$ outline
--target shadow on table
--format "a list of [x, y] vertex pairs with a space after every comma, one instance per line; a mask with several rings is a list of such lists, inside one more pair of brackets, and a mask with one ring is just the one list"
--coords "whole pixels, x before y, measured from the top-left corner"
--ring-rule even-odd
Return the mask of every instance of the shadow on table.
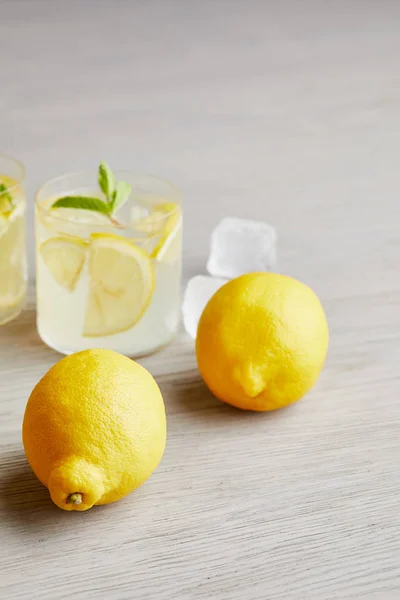
[[53, 524], [59, 521], [61, 511], [51, 501], [48, 490], [40, 482], [31, 469], [21, 448], [7, 451], [2, 450], [0, 454], [0, 498], [2, 527], [9, 526], [17, 529], [27, 535], [33, 534], [37, 536], [39, 530], [43, 530], [45, 524]]
[[128, 510], [132, 505], [133, 500], [139, 501], [141, 495], [130, 496], [118, 502], [103, 506], [97, 506], [88, 511], [63, 511], [52, 502], [48, 489], [40, 483], [27, 462], [23, 449], [7, 450], [0, 450], [0, 538], [3, 530], [7, 528], [11, 529], [19, 536], [27, 539], [27, 543], [34, 542], [44, 542], [54, 536], [60, 535], [63, 531], [67, 531], [72, 538], [76, 535], [82, 534], [83, 529], [91, 524], [95, 526], [103, 522], [109, 510], [115, 511], [116, 503], [118, 510], [123, 511]]
[[173, 415], [186, 414], [195, 419], [216, 427], [228, 421], [248, 421], [256, 418], [260, 418], [260, 414], [249, 411], [244, 411], [219, 401], [209, 390], [202, 379], [197, 369], [180, 373], [176, 373], [170, 376], [164, 376], [160, 377], [158, 382], [165, 401], [167, 414], [173, 419]]

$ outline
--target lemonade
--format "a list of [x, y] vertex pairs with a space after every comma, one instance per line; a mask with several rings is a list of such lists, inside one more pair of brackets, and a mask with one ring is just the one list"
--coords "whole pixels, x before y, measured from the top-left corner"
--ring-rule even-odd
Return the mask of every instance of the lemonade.
[[23, 186], [24, 170], [21, 164], [11, 157], [0, 155], [0, 324], [8, 322], [19, 314], [23, 306], [26, 293], [26, 256], [25, 233], [25, 218], [26, 200]]
[[[165, 345], [174, 337], [180, 322], [180, 297], [182, 222], [179, 192], [174, 187], [152, 177], [123, 172], [116, 174], [118, 179], [125, 180], [117, 185], [113, 175], [108, 174], [112, 181], [99, 186], [94, 175], [79, 173], [52, 180], [39, 189], [36, 200], [36, 252], [37, 320], [39, 333], [44, 343], [65, 354], [95, 347], [114, 350], [132, 357], [148, 354]], [[118, 209], [113, 212], [105, 207], [108, 191], [110, 207], [115, 189], [122, 192], [117, 198]]]

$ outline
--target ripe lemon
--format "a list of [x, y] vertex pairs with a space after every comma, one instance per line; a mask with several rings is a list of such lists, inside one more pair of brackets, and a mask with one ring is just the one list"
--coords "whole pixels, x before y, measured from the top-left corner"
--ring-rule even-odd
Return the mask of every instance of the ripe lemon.
[[232, 280], [219, 289], [206, 306], [198, 326], [196, 349], [198, 365], [205, 382], [216, 397], [239, 408], [258, 411], [269, 411], [283, 407], [300, 399], [316, 382], [326, 357], [329, 333], [324, 311], [315, 293], [303, 283], [287, 276], [270, 273], [250, 273]]
[[35, 387], [28, 401], [23, 422], [23, 442], [28, 460], [33, 470], [42, 483], [48, 487], [52, 499], [56, 505], [65, 510], [86, 510], [95, 505], [111, 503], [127, 495], [147, 480], [161, 460], [166, 444], [166, 421], [164, 403], [158, 386], [148, 371], [128, 358], [109, 350], [94, 349], [81, 352], [66, 357], [53, 366]]

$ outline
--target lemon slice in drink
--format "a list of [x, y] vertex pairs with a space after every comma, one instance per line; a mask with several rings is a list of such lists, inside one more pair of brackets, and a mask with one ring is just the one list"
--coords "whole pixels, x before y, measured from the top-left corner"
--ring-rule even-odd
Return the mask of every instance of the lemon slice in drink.
[[[22, 188], [18, 185], [17, 181], [5, 175], [0, 174], [0, 185], [4, 185], [6, 188], [5, 192], [0, 190], [0, 212], [1, 216], [8, 216], [12, 211], [14, 207], [13, 205], [13, 201], [23, 195]], [[0, 225], [0, 231], [1, 229], [1, 223]]]
[[0, 309], [10, 309], [20, 303], [25, 293], [26, 287], [24, 251], [25, 253], [25, 232], [23, 216], [18, 208], [10, 213], [0, 214]]
[[4, 184], [7, 188], [14, 188], [19, 187], [16, 180], [6, 175], [2, 174], [0, 174], [0, 183]]
[[6, 214], [2, 214], [0, 211], [0, 239], [4, 233], [5, 234], [6, 231], [8, 227], [9, 222], [8, 215]]
[[[13, 207], [12, 202], [12, 198], [10, 194], [6, 192], [5, 193], [0, 190], [0, 217], [4, 217], [3, 216], [7, 217], [11, 212]], [[0, 179], [0, 185], [1, 183], [1, 177]]]
[[89, 337], [100, 337], [114, 334], [129, 330], [138, 322], [145, 312], [151, 300], [155, 285], [154, 271], [150, 257], [143, 250], [126, 239], [113, 234], [93, 233], [91, 239], [89, 262], [89, 275], [91, 279], [83, 330], [83, 335]]
[[25, 245], [25, 231], [23, 213], [24, 207], [22, 203], [15, 205], [14, 201], [18, 196], [23, 194], [16, 181], [6, 175], [0, 175], [0, 184], [5, 187], [0, 189], [0, 311], [12, 309], [20, 304], [26, 291], [26, 282], [24, 253]]
[[84, 240], [76, 237], [58, 236], [60, 237], [50, 238], [41, 245], [40, 250], [41, 255], [47, 267], [48, 267], [54, 278], [60, 285], [70, 291], [73, 291], [76, 287], [82, 270], [85, 263], [88, 245]]
[[154, 212], [160, 220], [162, 214], [165, 220], [165, 223], [161, 233], [161, 236], [151, 255], [155, 260], [160, 261], [167, 260], [172, 263], [179, 251], [179, 246], [173, 242], [177, 239], [180, 232], [181, 224], [181, 213], [177, 203], [162, 203], [154, 207]]

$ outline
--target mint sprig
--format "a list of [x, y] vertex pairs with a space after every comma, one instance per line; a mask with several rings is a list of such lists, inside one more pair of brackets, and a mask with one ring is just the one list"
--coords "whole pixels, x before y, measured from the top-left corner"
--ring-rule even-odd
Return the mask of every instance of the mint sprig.
[[121, 208], [128, 198], [132, 190], [131, 185], [123, 181], [117, 183], [114, 175], [108, 164], [103, 161], [99, 167], [98, 181], [99, 186], [106, 199], [105, 201], [99, 198], [76, 195], [69, 195], [58, 199], [52, 205], [51, 209], [62, 208], [69, 208], [94, 211], [107, 215], [115, 223], [113, 215], [117, 209]]

